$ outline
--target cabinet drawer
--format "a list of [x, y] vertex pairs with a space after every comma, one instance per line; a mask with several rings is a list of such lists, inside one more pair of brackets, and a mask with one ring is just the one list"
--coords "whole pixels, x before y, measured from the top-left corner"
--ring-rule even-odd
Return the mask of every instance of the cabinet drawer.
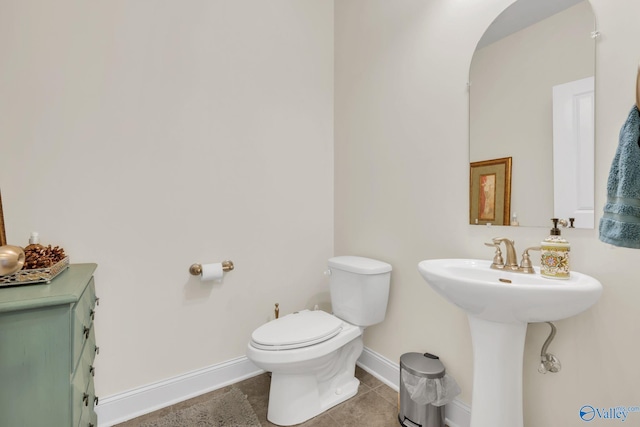
[[88, 426], [89, 422], [80, 421], [84, 418], [91, 419], [91, 415], [94, 411], [93, 410], [95, 395], [93, 388], [93, 378], [95, 374], [95, 370], [93, 366], [96, 354], [96, 348], [95, 333], [92, 327], [85, 343], [77, 365], [72, 377], [72, 398], [73, 426], [77, 426], [79, 422], [84, 426]]
[[90, 282], [78, 302], [74, 306], [73, 345], [73, 366], [75, 366], [85, 343], [88, 340], [93, 328], [93, 320], [95, 313], [96, 300], [94, 279], [92, 277]]
[[83, 402], [82, 410], [79, 421], [76, 427], [97, 427], [97, 415], [95, 412], [96, 399], [93, 379], [91, 377], [88, 387], [86, 391], [87, 399], [87, 405], [85, 406]]
[[93, 377], [95, 373], [93, 366], [96, 354], [95, 334], [92, 328], [89, 337], [83, 349], [78, 365], [75, 367], [73, 375], [76, 375], [77, 371], [84, 370], [85, 372], [84, 376], [88, 379], [89, 376]]
[[72, 426], [78, 426], [83, 411], [87, 409], [91, 403], [90, 398], [87, 392], [89, 382], [91, 377], [87, 367], [79, 366], [73, 377], [72, 384], [72, 409], [73, 421]]
[[92, 327], [89, 332], [89, 336], [86, 340], [84, 346], [83, 346], [81, 355], [78, 359], [76, 365], [72, 366], [72, 377], [76, 371], [80, 369], [84, 369], [82, 366], [84, 365], [86, 367], [92, 365], [98, 350], [97, 343], [96, 345], [95, 329]]

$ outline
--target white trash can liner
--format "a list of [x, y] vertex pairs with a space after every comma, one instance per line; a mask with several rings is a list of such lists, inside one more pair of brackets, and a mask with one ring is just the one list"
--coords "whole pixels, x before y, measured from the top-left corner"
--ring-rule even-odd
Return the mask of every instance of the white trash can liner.
[[402, 380], [412, 400], [420, 405], [430, 404], [436, 406], [441, 406], [451, 402], [457, 396], [462, 392], [457, 383], [452, 377], [445, 373], [441, 378], [431, 378], [416, 376], [405, 370], [401, 370]]

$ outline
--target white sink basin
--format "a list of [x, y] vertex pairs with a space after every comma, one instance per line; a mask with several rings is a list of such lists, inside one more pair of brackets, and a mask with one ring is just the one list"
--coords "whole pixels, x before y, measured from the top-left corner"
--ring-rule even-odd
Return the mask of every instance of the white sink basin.
[[419, 262], [419, 271], [429, 285], [450, 302], [464, 310], [468, 317], [473, 347], [474, 371], [470, 427], [523, 427], [523, 392], [522, 388], [523, 358], [526, 330], [529, 322], [555, 321], [575, 315], [591, 307], [603, 292], [599, 281], [589, 276], [572, 271], [569, 280], [548, 279], [540, 276], [538, 268], [535, 274], [514, 273], [490, 268], [491, 261], [464, 259], [436, 259]]
[[469, 315], [496, 322], [541, 322], [558, 320], [573, 316], [591, 307], [598, 299], [602, 292], [602, 286], [599, 281], [587, 275], [572, 271], [569, 280], [548, 279], [540, 276], [538, 268], [535, 274], [526, 274], [490, 269], [491, 261], [467, 259], [435, 259], [420, 262], [418, 268], [424, 279], [441, 295], [450, 302], [466, 311]]

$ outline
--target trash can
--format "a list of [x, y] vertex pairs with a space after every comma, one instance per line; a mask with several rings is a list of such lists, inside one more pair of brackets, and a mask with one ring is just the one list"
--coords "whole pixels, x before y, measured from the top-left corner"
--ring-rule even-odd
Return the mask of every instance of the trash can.
[[444, 427], [445, 416], [444, 411], [444, 405], [450, 402], [460, 393], [460, 389], [455, 380], [446, 374], [445, 367], [438, 356], [428, 353], [406, 353], [400, 357], [400, 397], [398, 418], [401, 425], [405, 427]]

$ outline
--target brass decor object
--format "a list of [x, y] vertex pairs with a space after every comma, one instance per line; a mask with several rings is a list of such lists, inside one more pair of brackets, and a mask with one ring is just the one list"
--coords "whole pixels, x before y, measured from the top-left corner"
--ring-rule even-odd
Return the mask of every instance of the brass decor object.
[[69, 265], [69, 257], [66, 257], [50, 267], [37, 269], [21, 270], [9, 275], [0, 276], [0, 287], [29, 284], [38, 283], [50, 283], [52, 279], [64, 271]]
[[25, 261], [25, 255], [24, 251], [21, 247], [9, 245], [0, 246], [0, 275], [9, 275], [14, 273], [22, 269], [24, 265]]
[[[196, 276], [198, 276], [202, 274], [202, 265], [200, 264], [192, 264], [189, 269], [190, 274]], [[222, 269], [225, 273], [234, 269], [234, 265], [232, 261], [228, 260], [224, 260], [226, 261], [222, 261]]]

